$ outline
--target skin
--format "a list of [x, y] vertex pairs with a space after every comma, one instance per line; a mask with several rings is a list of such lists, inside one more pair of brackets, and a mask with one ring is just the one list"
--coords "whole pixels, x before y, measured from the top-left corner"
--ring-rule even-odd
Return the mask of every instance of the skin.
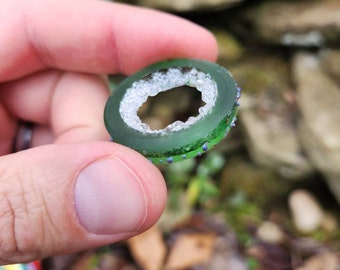
[[[118, 144], [107, 142], [109, 137], [103, 124], [103, 110], [109, 94], [106, 79], [102, 74], [115, 73], [130, 74], [154, 62], [170, 58], [183, 57], [204, 59], [214, 61], [217, 56], [216, 40], [208, 31], [185, 20], [161, 12], [119, 4], [90, 0], [55, 1], [37, 0], [2, 0], [0, 6], [1, 29], [0, 37], [0, 137], [0, 264], [30, 261], [49, 256], [69, 253], [117, 242], [142, 232], [154, 225], [163, 211], [166, 199], [166, 189], [162, 175], [151, 163], [134, 151]], [[126, 216], [137, 228], [128, 232], [117, 225], [122, 214], [119, 209], [110, 211], [116, 218], [111, 229], [109, 224], [99, 227], [95, 224], [86, 225], [83, 217], [85, 208], [79, 194], [78, 179], [83, 175], [96, 175], [97, 166], [90, 167], [103, 161], [113, 162], [108, 174], [113, 174], [109, 183], [98, 181], [98, 185], [114, 190], [127, 181], [129, 177], [136, 179], [129, 187], [132, 199], [134, 190], [142, 190], [144, 206], [136, 215]], [[33, 148], [12, 154], [12, 143], [19, 119], [36, 123], [34, 131]], [[119, 205], [121, 197], [117, 196], [115, 204]]]

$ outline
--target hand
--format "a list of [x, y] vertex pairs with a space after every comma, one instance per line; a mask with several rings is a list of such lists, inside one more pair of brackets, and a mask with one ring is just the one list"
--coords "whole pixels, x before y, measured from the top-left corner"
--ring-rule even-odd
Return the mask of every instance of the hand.
[[[151, 63], [164, 59], [179, 57], [188, 57], [215, 60], [217, 53], [216, 43], [211, 34], [202, 28], [182, 19], [156, 11], [119, 4], [90, 0], [55, 1], [35, 0], [2, 0], [0, 6], [1, 29], [0, 34], [0, 152], [0, 254], [0, 264], [28, 261], [52, 255], [69, 253], [115, 242], [145, 231], [157, 221], [164, 207], [166, 196], [166, 188], [160, 172], [148, 161], [131, 149], [108, 141], [109, 137], [103, 125], [103, 109], [109, 94], [106, 81], [101, 74], [114, 73], [129, 74]], [[35, 122], [33, 148], [11, 154], [11, 146], [19, 120]]]

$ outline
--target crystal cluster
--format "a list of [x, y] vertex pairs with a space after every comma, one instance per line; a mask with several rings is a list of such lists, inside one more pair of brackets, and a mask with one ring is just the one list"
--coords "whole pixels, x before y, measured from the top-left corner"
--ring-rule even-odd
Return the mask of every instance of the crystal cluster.
[[[178, 131], [187, 128], [208, 114], [214, 106], [217, 96], [217, 85], [210, 75], [193, 68], [189, 70], [180, 68], [171, 68], [165, 71], [154, 72], [148, 77], [133, 83], [131, 87], [127, 89], [125, 94], [120, 104], [119, 111], [122, 118], [125, 123], [132, 128], [144, 133], [151, 134], [164, 134], [168, 132]], [[191, 116], [186, 122], [176, 121], [165, 128], [160, 130], [153, 130], [146, 124], [142, 122], [137, 113], [142, 104], [146, 102], [149, 96], [155, 96], [161, 92], [167, 91], [185, 85], [196, 88], [197, 90], [201, 92], [202, 100], [205, 104], [203, 107], [199, 108], [199, 115], [195, 117]]]

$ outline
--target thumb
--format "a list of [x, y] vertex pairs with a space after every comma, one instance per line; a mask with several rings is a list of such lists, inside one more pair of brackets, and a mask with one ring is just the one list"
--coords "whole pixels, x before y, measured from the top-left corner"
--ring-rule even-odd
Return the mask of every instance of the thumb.
[[48, 256], [69, 253], [115, 242], [142, 232], [154, 224], [159, 217], [164, 207], [166, 196], [166, 189], [162, 176], [152, 164], [137, 153], [123, 146], [108, 142], [93, 142], [89, 143], [47, 145], [0, 157], [0, 264], [30, 261]]

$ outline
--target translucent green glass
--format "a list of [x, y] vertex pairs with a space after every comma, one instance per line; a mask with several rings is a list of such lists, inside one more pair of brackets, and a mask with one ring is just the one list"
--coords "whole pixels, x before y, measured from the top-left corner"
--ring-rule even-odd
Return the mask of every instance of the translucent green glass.
[[[240, 91], [229, 72], [224, 68], [214, 63], [206, 61], [191, 59], [178, 59], [174, 60], [160, 62], [150, 66], [126, 78], [117, 88], [109, 99], [106, 105], [104, 115], [104, 119], [106, 127], [111, 136], [113, 141], [127, 146], [136, 150], [155, 163], [170, 163], [201, 155], [210, 149], [226, 136], [229, 131], [236, 121], [237, 108], [239, 105]], [[160, 134], [152, 134], [139, 131], [127, 125], [122, 118], [119, 112], [120, 103], [126, 92], [134, 82], [142, 80], [156, 72], [166, 70], [170, 68], [195, 69], [210, 75], [217, 85], [217, 96], [215, 104], [210, 112], [187, 128], [175, 131], [167, 132]]]

